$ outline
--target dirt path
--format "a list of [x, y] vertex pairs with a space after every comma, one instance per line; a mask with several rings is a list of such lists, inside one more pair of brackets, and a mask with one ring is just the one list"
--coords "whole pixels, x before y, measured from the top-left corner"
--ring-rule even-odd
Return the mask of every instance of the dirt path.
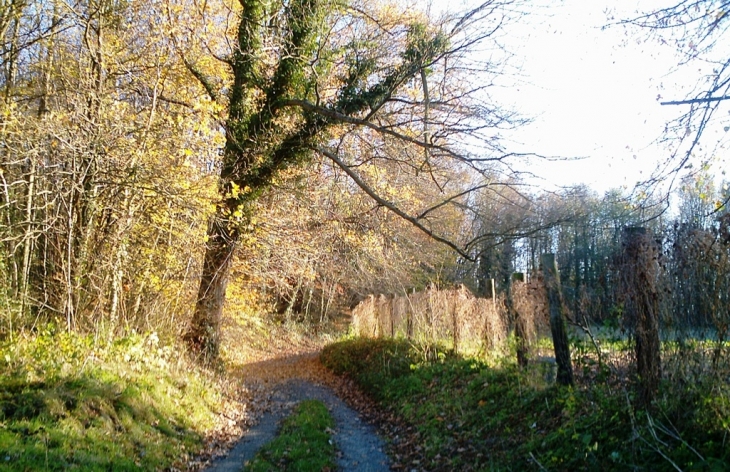
[[288, 415], [296, 403], [305, 399], [318, 399], [327, 405], [335, 421], [335, 432], [333, 436], [338, 452], [337, 462], [340, 470], [358, 472], [382, 472], [390, 470], [388, 459], [384, 452], [384, 445], [372, 426], [363, 421], [358, 413], [343, 402], [333, 391], [346, 392], [356, 404], [363, 404], [368, 402], [351, 391], [351, 386], [343, 385], [343, 381], [334, 376], [319, 363], [316, 351], [280, 358], [275, 358], [243, 366], [240, 375], [246, 391], [249, 414], [255, 424], [240, 439], [227, 456], [217, 459], [205, 470], [209, 472], [227, 472], [240, 471], [245, 461], [252, 459], [258, 449], [275, 436], [279, 421]]

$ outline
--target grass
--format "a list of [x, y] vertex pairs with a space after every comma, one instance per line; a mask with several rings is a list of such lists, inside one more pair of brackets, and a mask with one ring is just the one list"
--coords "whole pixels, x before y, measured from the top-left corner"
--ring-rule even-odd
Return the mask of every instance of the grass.
[[274, 440], [262, 448], [251, 462], [244, 469], [251, 472], [270, 472], [281, 471], [304, 472], [317, 472], [335, 470], [335, 449], [330, 438], [330, 432], [333, 425], [333, 420], [326, 407], [322, 402], [315, 400], [308, 400], [300, 402], [293, 414], [284, 421], [279, 434]]
[[50, 328], [43, 332], [0, 346], [0, 471], [20, 470], [158, 470], [185, 467], [186, 461], [202, 447], [204, 434], [212, 427], [222, 401], [221, 392], [213, 378], [180, 360], [175, 347], [162, 345], [154, 334], [143, 336], [136, 335], [110, 342], [95, 342], [93, 337], [55, 332]]
[[490, 363], [478, 359], [462, 357], [437, 346], [416, 345], [403, 340], [375, 340], [351, 339], [330, 345], [322, 352], [322, 362], [337, 373], [348, 375], [385, 408], [401, 417], [417, 431], [418, 457], [419, 465], [428, 470], [726, 470], [730, 461], [730, 388], [726, 383], [683, 385], [663, 384], [655, 407], [651, 412], [635, 410], [631, 405], [633, 392], [623, 383], [610, 380], [600, 381], [583, 376], [584, 381], [573, 388], [559, 388], [550, 379], [550, 374], [539, 362], [522, 371], [509, 361]]

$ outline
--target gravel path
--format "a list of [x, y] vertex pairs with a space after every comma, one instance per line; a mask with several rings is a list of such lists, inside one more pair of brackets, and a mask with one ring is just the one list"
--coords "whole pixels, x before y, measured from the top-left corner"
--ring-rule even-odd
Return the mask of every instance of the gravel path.
[[292, 379], [273, 385], [267, 410], [256, 425], [247, 431], [226, 457], [217, 459], [206, 471], [211, 472], [229, 472], [240, 471], [245, 461], [251, 460], [259, 448], [274, 438], [279, 422], [291, 413], [293, 408], [300, 400], [315, 399], [322, 401], [327, 406], [335, 421], [335, 432], [332, 436], [338, 451], [337, 463], [341, 471], [351, 472], [385, 472], [390, 470], [388, 459], [384, 452], [384, 442], [377, 436], [374, 428], [360, 419], [359, 415], [342, 401], [328, 388], [303, 379]]

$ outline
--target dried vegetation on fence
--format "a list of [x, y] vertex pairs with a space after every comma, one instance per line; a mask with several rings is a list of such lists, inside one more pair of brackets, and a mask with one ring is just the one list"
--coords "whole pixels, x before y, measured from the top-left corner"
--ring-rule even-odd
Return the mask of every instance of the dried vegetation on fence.
[[504, 297], [490, 298], [478, 298], [464, 285], [451, 289], [440, 289], [432, 285], [424, 291], [400, 295], [370, 295], [352, 310], [352, 326], [355, 334], [365, 337], [400, 337], [417, 340], [440, 341], [450, 342], [456, 350], [466, 346], [492, 350], [505, 348], [510, 327], [516, 322], [523, 323], [530, 340], [534, 340], [538, 331], [544, 329], [546, 316], [544, 291], [539, 283], [515, 283], [513, 291], [513, 303], [516, 313], [511, 316], [507, 310]]

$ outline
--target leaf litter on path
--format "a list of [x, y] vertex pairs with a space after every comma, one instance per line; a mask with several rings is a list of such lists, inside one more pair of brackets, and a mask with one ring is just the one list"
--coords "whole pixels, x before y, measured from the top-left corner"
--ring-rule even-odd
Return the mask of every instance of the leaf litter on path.
[[[243, 365], [233, 374], [241, 386], [242, 402], [245, 406], [245, 414], [239, 422], [242, 432], [238, 441], [233, 444], [228, 437], [227, 445], [234, 447], [224, 456], [223, 441], [211, 450], [210, 456], [214, 458], [205, 470], [209, 472], [231, 472], [241, 470], [245, 461], [250, 460], [259, 448], [274, 437], [279, 422], [288, 415], [298, 402], [305, 399], [317, 399], [324, 402], [334, 417], [336, 425], [333, 431], [333, 439], [338, 449], [338, 465], [341, 470], [357, 472], [378, 472], [391, 470], [383, 441], [379, 438], [370, 422], [379, 419], [374, 404], [349, 381], [336, 376], [319, 363], [319, 352], [315, 349], [307, 349], [296, 352], [288, 352], [279, 357], [272, 356]], [[343, 400], [363, 414], [364, 419]]]

